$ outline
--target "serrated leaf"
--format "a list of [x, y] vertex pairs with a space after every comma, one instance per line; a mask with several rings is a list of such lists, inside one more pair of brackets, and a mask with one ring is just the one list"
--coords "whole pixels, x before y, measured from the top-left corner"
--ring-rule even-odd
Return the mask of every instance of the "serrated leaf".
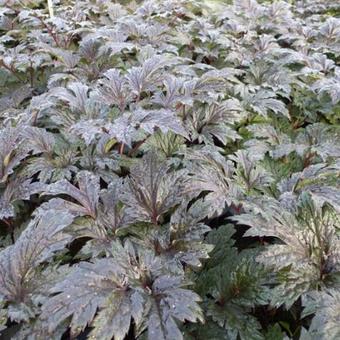
[[46, 262], [53, 256], [55, 252], [64, 248], [67, 243], [71, 240], [70, 236], [62, 231], [72, 222], [73, 218], [71, 215], [66, 213], [61, 216], [56, 217], [53, 211], [46, 211], [41, 215], [37, 216], [26, 228], [14, 245], [11, 246], [0, 252], [0, 269], [1, 273], [0, 280], [0, 292], [6, 301], [25, 303], [29, 292], [30, 280], [34, 279], [34, 271], [42, 262]]

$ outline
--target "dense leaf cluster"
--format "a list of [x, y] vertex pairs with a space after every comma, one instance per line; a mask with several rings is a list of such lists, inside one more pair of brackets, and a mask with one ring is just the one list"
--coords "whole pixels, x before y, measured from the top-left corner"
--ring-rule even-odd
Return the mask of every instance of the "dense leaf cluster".
[[275, 1], [235, 0], [233, 4], [219, 4], [213, 9], [195, 0], [155, 0], [123, 5], [107, 0], [78, 0], [54, 1], [54, 15], [48, 11], [45, 0], [0, 0], [0, 332], [4, 338], [33, 340], [83, 338], [103, 340], [142, 339], [156, 340], [205, 339], [251, 340], [264, 339], [340, 339], [340, 7], [336, 1]]

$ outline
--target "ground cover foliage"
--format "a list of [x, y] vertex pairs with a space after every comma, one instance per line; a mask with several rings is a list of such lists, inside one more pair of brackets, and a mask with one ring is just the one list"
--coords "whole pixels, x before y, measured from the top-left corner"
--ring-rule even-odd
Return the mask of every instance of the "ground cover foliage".
[[0, 0], [0, 331], [4, 339], [190, 339], [304, 339], [340, 339], [340, 221], [340, 133], [340, 6], [334, 1], [257, 2], [253, 0], [237, 0], [234, 4], [218, 3], [218, 12], [197, 1], [148, 1], [123, 5], [104, 0], [55, 1], [53, 17], [44, 0]]

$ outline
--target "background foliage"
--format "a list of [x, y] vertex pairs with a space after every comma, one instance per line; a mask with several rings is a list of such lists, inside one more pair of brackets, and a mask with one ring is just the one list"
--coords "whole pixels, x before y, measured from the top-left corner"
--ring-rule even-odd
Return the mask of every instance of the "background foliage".
[[0, 331], [4, 339], [167, 339], [276, 339], [340, 339], [340, 224], [339, 220], [340, 204], [340, 7], [336, 1], [271, 1], [237, 0], [215, 4], [184, 0], [131, 2], [124, 4], [101, 0], [54, 1], [54, 16], [50, 16], [45, 0], [0, 0]]

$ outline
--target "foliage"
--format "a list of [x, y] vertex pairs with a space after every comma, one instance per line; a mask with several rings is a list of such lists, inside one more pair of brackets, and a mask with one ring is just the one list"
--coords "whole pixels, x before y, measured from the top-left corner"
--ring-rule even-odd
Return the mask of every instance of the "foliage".
[[190, 339], [321, 339], [334, 340], [340, 337], [340, 22], [340, 8], [336, 1], [268, 1], [244, 0], [209, 2], [185, 0], [123, 2], [71, 0], [55, 2], [52, 17], [45, 0], [0, 0], [0, 335], [7, 339], [147, 339], [151, 340]]

